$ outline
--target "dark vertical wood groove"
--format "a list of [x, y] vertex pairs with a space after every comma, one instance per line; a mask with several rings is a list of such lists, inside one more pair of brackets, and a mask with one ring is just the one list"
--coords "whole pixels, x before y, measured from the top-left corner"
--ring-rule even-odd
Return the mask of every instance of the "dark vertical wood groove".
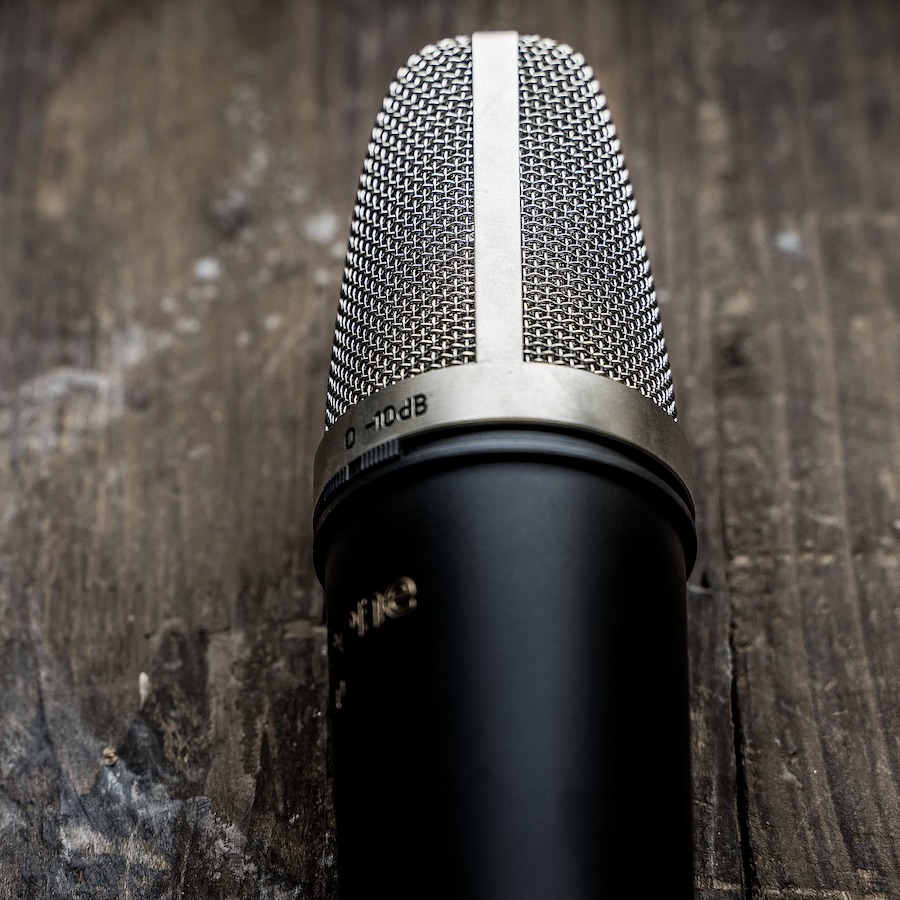
[[[758, 878], [751, 839], [751, 826], [748, 800], [749, 790], [745, 759], [745, 735], [742, 720], [741, 701], [738, 679], [732, 668], [731, 693], [731, 716], [735, 770], [735, 800], [736, 804], [743, 878], [743, 895], [746, 900], [754, 900], [755, 890], [758, 884]], [[729, 644], [733, 667], [737, 654], [734, 635], [735, 627], [733, 623], [729, 638]]]

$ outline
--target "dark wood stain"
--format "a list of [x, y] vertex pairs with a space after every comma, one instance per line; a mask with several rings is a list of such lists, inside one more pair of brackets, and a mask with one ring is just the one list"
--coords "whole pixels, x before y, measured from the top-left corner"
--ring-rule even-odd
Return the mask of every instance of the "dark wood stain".
[[[438, 38], [497, 26], [544, 34], [575, 45], [594, 67], [608, 95], [630, 167], [662, 304], [682, 423], [694, 450], [701, 552], [689, 586], [696, 877], [699, 900], [855, 900], [900, 897], [900, 556], [900, 281], [900, 8], [886, 0], [773, 2], [427, 2], [20, 0], [0, 5], [0, 897], [337, 897], [326, 749], [326, 674], [320, 591], [310, 564], [311, 463], [321, 432], [325, 384], [346, 234], [367, 137], [388, 82], [406, 56]], [[664, 838], [647, 822], [648, 864], [658, 864]], [[622, 881], [640, 895], [640, 872], [625, 872]]]

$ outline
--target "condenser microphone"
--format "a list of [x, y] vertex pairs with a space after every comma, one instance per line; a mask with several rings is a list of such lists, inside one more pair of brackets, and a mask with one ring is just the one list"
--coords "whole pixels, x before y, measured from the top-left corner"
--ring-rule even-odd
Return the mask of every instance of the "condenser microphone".
[[670, 370], [635, 201], [604, 96], [584, 58], [565, 45], [512, 32], [486, 32], [429, 45], [400, 69], [378, 116], [361, 176], [337, 318], [327, 395], [326, 432], [315, 461], [314, 562], [324, 588], [329, 641], [331, 746], [341, 897], [491, 900], [602, 900], [634, 892], [668, 899], [693, 897], [686, 632], [686, 579], [697, 552], [688, 448], [677, 422]]

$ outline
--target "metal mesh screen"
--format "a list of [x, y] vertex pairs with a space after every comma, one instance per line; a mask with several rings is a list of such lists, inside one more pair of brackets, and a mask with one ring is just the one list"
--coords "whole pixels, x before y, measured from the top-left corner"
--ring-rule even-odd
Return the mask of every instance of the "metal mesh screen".
[[[471, 42], [459, 37], [424, 49], [399, 72], [378, 117], [360, 182], [338, 314], [328, 392], [326, 422], [329, 426], [351, 405], [380, 388], [419, 373], [444, 366], [475, 362], [474, 257]], [[651, 276], [630, 184], [603, 94], [583, 58], [569, 48], [538, 37], [519, 38], [520, 154], [522, 225], [524, 360], [582, 368], [627, 383], [675, 417], [671, 376]]]
[[520, 163], [522, 216], [524, 355], [526, 361], [554, 363], [585, 369], [622, 381], [650, 398], [673, 417], [675, 412], [671, 377], [649, 265], [630, 183], [604, 97], [584, 59], [569, 48], [538, 37], [520, 38]]
[[475, 361], [471, 42], [465, 37], [431, 46], [411, 58], [392, 83], [372, 135], [357, 196], [335, 334], [326, 416], [328, 426], [352, 404], [378, 389], [429, 369]]

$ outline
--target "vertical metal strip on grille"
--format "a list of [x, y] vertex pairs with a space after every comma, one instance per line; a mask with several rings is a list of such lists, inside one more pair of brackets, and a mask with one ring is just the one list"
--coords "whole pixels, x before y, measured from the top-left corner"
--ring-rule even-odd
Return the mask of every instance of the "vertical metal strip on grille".
[[512, 31], [475, 33], [472, 39], [473, 73], [473, 128], [476, 358], [477, 363], [520, 363], [523, 355], [522, 319], [522, 275], [519, 150], [518, 34]]

